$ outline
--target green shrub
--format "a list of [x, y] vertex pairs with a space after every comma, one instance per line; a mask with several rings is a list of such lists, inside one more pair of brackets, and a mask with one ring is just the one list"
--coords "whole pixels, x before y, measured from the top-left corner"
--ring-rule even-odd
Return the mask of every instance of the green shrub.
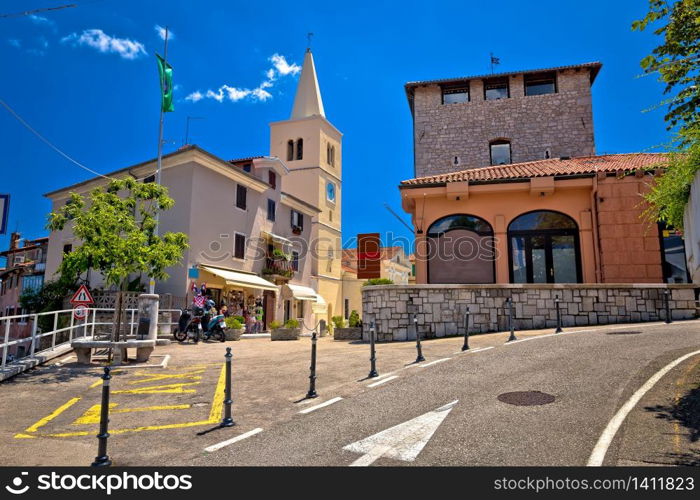
[[286, 328], [295, 329], [299, 327], [299, 321], [295, 319], [289, 319], [284, 323], [284, 327]]
[[269, 327], [274, 330], [274, 329], [278, 329], [282, 327], [282, 323], [279, 321], [275, 321], [277, 320], [270, 322]]
[[243, 316], [238, 315], [229, 316], [234, 319], [235, 319], [240, 322], [238, 323], [244, 324], [245, 322], [245, 320]]
[[345, 324], [345, 319], [341, 316], [333, 316], [331, 319], [333, 324], [335, 328], [343, 328]]
[[358, 312], [356, 310], [352, 310], [349, 317], [349, 326], [352, 328], [359, 326], [360, 321], [360, 317]]
[[384, 285], [389, 285], [395, 283], [393, 281], [387, 278], [373, 278], [375, 279], [370, 279], [365, 282], [364, 282], [362, 286]]
[[236, 317], [231, 316], [226, 318], [225, 317], [225, 321], [227, 328], [234, 329], [241, 329], [243, 325], [242, 324]]

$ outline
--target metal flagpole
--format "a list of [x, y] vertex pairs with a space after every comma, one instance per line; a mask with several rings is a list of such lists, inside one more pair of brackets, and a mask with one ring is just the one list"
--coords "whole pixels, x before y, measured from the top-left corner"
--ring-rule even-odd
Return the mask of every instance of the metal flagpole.
[[[162, 88], [161, 91], [161, 101], [160, 112], [159, 131], [158, 148], [157, 161], [156, 184], [161, 185], [162, 148], [163, 142], [164, 112], [162, 102]], [[164, 44], [163, 65], [164, 73], [167, 66], [167, 55], [168, 33], [168, 26], [165, 27]], [[156, 226], [155, 224], [154, 234], [157, 238], [159, 234], [159, 211], [156, 211], [155, 218]], [[153, 277], [149, 277], [149, 293], [153, 294], [155, 290], [155, 280]]]

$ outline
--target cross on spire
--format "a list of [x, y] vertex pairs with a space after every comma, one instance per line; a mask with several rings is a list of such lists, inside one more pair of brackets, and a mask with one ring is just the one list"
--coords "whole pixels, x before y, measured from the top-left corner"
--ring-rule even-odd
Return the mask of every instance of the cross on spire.
[[311, 46], [312, 38], [314, 35], [314, 33], [310, 32], [308, 33], [307, 34], [307, 51], [309, 51], [311, 50]]

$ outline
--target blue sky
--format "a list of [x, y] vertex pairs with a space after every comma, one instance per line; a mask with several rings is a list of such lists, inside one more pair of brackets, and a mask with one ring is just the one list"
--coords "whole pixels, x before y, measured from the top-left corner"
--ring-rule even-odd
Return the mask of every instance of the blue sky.
[[[397, 183], [412, 176], [411, 119], [403, 88], [404, 82], [488, 73], [490, 51], [501, 59], [500, 72], [573, 64], [597, 60], [604, 64], [593, 88], [595, 134], [597, 153], [645, 151], [668, 141], [662, 109], [642, 113], [662, 99], [663, 86], [652, 77], [639, 78], [639, 61], [660, 42], [651, 32], [631, 32], [630, 23], [646, 13], [647, 0], [500, 2], [455, 1], [257, 2], [157, 0], [33, 0], [33, 8], [75, 3], [78, 7], [29, 16], [0, 18], [0, 60], [4, 69], [0, 84], [0, 98], [58, 147], [88, 167], [106, 173], [156, 156], [159, 95], [155, 51], [161, 52], [163, 43], [155, 26], [168, 26], [173, 34], [167, 58], [174, 68], [176, 111], [167, 115], [165, 153], [183, 144], [187, 115], [206, 118], [191, 122], [190, 141], [226, 159], [269, 153], [269, 123], [289, 117], [297, 79], [292, 65], [302, 63], [307, 31], [315, 33], [312, 45], [327, 118], [344, 133], [343, 231], [345, 240], [359, 232], [390, 231], [408, 237], [410, 233], [382, 206], [386, 202], [401, 214]], [[49, 149], [0, 107], [0, 146], [3, 152], [1, 192], [12, 194], [9, 230], [19, 229], [26, 238], [42, 236], [49, 204], [43, 193], [93, 177]], [[4, 0], [1, 14], [25, 11], [29, 6], [25, 0]], [[198, 91], [205, 96], [196, 102], [185, 98]], [[0, 236], [0, 248], [7, 248], [8, 236]]]

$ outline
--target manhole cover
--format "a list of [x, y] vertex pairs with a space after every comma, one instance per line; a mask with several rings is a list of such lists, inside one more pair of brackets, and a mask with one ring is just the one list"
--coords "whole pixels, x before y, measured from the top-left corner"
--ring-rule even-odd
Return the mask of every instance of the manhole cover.
[[497, 396], [498, 400], [505, 403], [520, 406], [528, 406], [543, 405], [551, 403], [555, 401], [555, 396], [538, 391], [519, 391], [515, 392], [504, 393]]
[[631, 330], [621, 330], [619, 331], [613, 331], [606, 333], [609, 335], [625, 335], [638, 334], [642, 333], [641, 331]]

